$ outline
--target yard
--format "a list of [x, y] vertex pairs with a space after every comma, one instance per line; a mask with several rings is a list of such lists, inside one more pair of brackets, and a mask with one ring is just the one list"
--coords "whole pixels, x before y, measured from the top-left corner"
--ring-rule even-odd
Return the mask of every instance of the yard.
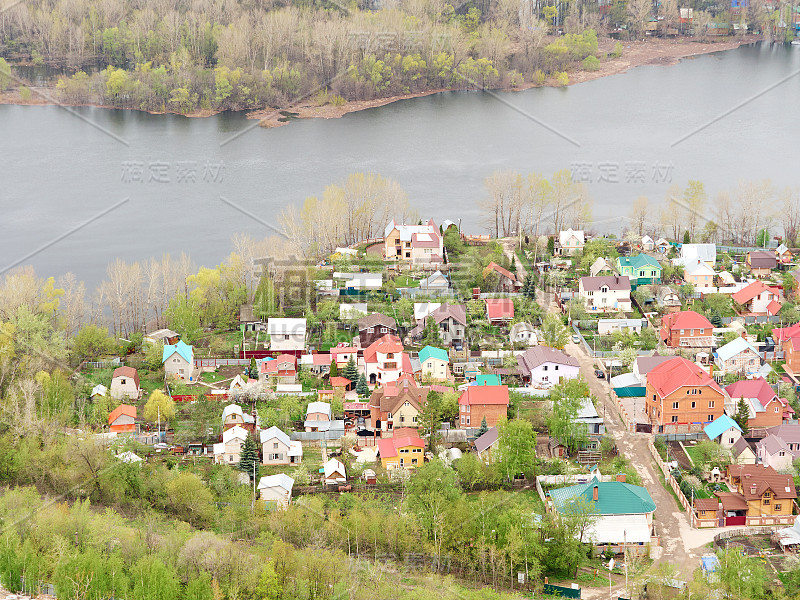
[[420, 283], [419, 280], [414, 279], [410, 276], [406, 274], [407, 275], [400, 275], [393, 280], [397, 288], [412, 288], [419, 287]]

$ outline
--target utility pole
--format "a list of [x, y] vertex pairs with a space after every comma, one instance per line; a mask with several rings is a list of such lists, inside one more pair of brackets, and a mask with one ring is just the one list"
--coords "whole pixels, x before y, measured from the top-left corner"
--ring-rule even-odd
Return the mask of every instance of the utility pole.
[[158, 444], [161, 440], [160, 439], [160, 406], [157, 406], [157, 436]]
[[251, 506], [251, 513], [254, 512], [255, 501], [256, 497], [256, 473], [257, 461], [253, 461], [253, 498]]

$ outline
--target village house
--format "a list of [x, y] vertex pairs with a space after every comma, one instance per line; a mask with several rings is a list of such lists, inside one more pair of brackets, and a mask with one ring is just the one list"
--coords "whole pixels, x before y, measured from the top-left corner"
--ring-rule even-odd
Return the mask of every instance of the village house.
[[383, 285], [383, 277], [382, 273], [363, 273], [341, 272], [334, 272], [332, 276], [344, 290], [339, 292], [340, 296], [345, 295], [349, 297], [357, 296], [364, 292], [377, 291], [381, 289]]
[[761, 366], [761, 358], [756, 348], [744, 338], [738, 337], [717, 349], [714, 353], [715, 359], [715, 367], [724, 374], [729, 373], [740, 373], [746, 375], [751, 375], [757, 373]]
[[709, 440], [718, 442], [721, 447], [729, 449], [742, 437], [743, 433], [741, 427], [732, 418], [727, 415], [723, 414], [705, 427], [703, 430]]
[[302, 462], [303, 451], [301, 441], [291, 441], [288, 435], [277, 427], [273, 426], [260, 432], [260, 441], [262, 448], [262, 464], [267, 465], [298, 465]]
[[109, 431], [119, 433], [126, 432], [136, 432], [136, 427], [135, 422], [137, 414], [137, 407], [125, 404], [121, 404], [111, 412], [108, 417]]
[[533, 384], [547, 386], [557, 384], [563, 379], [565, 380], [577, 378], [579, 374], [579, 364], [577, 360], [556, 349], [545, 346], [537, 346], [527, 350], [518, 356], [518, 369], [523, 379]]
[[714, 269], [708, 266], [708, 264], [697, 258], [696, 260], [684, 266], [684, 282], [693, 286], [695, 290], [701, 290], [714, 287], [714, 280], [715, 274]]
[[594, 516], [590, 525], [578, 533], [583, 536], [580, 541], [591, 544], [597, 547], [598, 552], [609, 550], [615, 554], [626, 551], [645, 555], [653, 532], [653, 516], [656, 506], [646, 488], [619, 481], [602, 482], [595, 476], [589, 482], [550, 490], [548, 494], [547, 508], [549, 512], [555, 512], [560, 516], [567, 516], [574, 513], [573, 505], [578, 502], [591, 506], [591, 512]]
[[676, 312], [680, 310], [682, 305], [679, 294], [669, 286], [664, 285], [658, 287], [655, 295], [656, 303], [668, 312]]
[[631, 289], [635, 289], [639, 286], [644, 285], [660, 284], [661, 280], [662, 267], [656, 259], [646, 254], [642, 253], [637, 255], [628, 257], [624, 256], [617, 257], [615, 265], [617, 272], [622, 276], [627, 276], [630, 280]]
[[424, 454], [425, 442], [417, 436], [399, 437], [395, 436], [390, 438], [381, 438], [377, 440], [378, 452], [382, 467], [387, 470], [391, 470], [399, 468], [411, 469], [423, 464], [424, 460]]
[[784, 353], [785, 364], [784, 368], [794, 374], [800, 374], [800, 323], [791, 326], [782, 328], [774, 328], [772, 331], [772, 336], [776, 344], [779, 344]]
[[118, 400], [127, 399], [137, 400], [141, 392], [139, 385], [139, 377], [136, 369], [128, 366], [122, 366], [115, 369], [112, 376], [110, 391], [111, 397]]
[[495, 426], [488, 429], [485, 433], [478, 437], [472, 442], [472, 446], [479, 459], [485, 464], [491, 464], [499, 459], [499, 451], [495, 448], [499, 437], [499, 429]]
[[791, 450], [788, 444], [780, 437], [774, 434], [770, 434], [755, 442], [757, 460], [759, 464], [767, 467], [771, 467], [780, 472], [793, 472], [793, 461], [800, 456], [800, 451], [796, 452]]
[[764, 250], [760, 251], [751, 251], [746, 254], [746, 264], [752, 275], [759, 278], [763, 278], [769, 276], [771, 272], [777, 265], [777, 258], [774, 252]]
[[705, 316], [693, 311], [680, 311], [662, 316], [661, 331], [661, 339], [669, 346], [675, 348], [681, 347], [708, 348], [713, 347], [713, 326]]
[[222, 416], [222, 427], [223, 431], [236, 426], [242, 427], [248, 431], [254, 433], [256, 429], [256, 420], [254, 416], [244, 413], [241, 407], [236, 404], [229, 404], [223, 409]]
[[216, 464], [238, 464], [241, 457], [241, 451], [248, 435], [248, 431], [239, 426], [236, 426], [222, 432], [222, 443], [214, 443], [213, 448], [214, 460]]
[[497, 283], [492, 291], [497, 292], [515, 292], [522, 285], [514, 273], [494, 262], [490, 262], [484, 270], [483, 275], [484, 279], [491, 273], [495, 273], [498, 279]]
[[[378, 313], [373, 313], [358, 320], [359, 340], [359, 345], [364, 349], [382, 337], [387, 334], [397, 335], [398, 331], [397, 325], [394, 318]], [[346, 358], [344, 362], [348, 362]]]
[[789, 523], [794, 521], [793, 512], [794, 502], [797, 496], [792, 476], [777, 473], [773, 468], [761, 465], [729, 465], [727, 469], [728, 477], [740, 499], [747, 503], [743, 516], [747, 516], [745, 524], [749, 526], [756, 526]]
[[780, 398], [767, 381], [762, 377], [738, 381], [726, 387], [726, 391], [730, 398], [727, 410], [728, 414], [733, 415], [738, 411], [739, 400], [744, 399], [749, 411], [748, 428], [752, 429], [773, 427], [781, 425], [783, 421], [793, 418], [794, 411], [785, 399]]
[[306, 318], [269, 318], [267, 324], [267, 332], [270, 337], [270, 351], [276, 352], [297, 354], [303, 351], [305, 347], [306, 329]]
[[523, 344], [526, 346], [534, 346], [538, 344], [538, 342], [535, 329], [532, 324], [525, 322], [517, 322], [510, 327], [509, 340], [512, 344]]
[[746, 312], [753, 314], [764, 314], [775, 315], [780, 311], [781, 307], [782, 294], [778, 288], [770, 288], [760, 281], [756, 281], [751, 283], [731, 296], [733, 301], [743, 307]]
[[302, 354], [300, 358], [300, 364], [311, 373], [319, 377], [330, 374], [331, 365], [333, 360], [331, 353], [317, 353], [313, 354]]
[[499, 420], [506, 415], [509, 402], [508, 386], [503, 385], [498, 386], [468, 386], [459, 399], [459, 419], [456, 426], [460, 429], [478, 429], [485, 418], [488, 427], [496, 426]]
[[420, 294], [430, 296], [448, 295], [450, 288], [450, 282], [440, 269], [420, 280], [418, 287], [405, 288], [401, 288], [405, 295], [412, 295]]
[[422, 335], [427, 319], [432, 318], [439, 328], [439, 332], [444, 345], [460, 348], [464, 343], [467, 322], [466, 313], [466, 307], [461, 304], [455, 304], [443, 303], [425, 318], [418, 321], [417, 326], [412, 329], [409, 333], [413, 339], [420, 339]]
[[440, 262], [443, 254], [443, 240], [434, 221], [430, 219], [425, 225], [401, 225], [392, 220], [385, 229], [384, 236], [384, 257], [389, 260], [410, 262], [414, 264], [425, 265]]
[[583, 249], [585, 242], [585, 235], [583, 230], [574, 230], [570, 228], [559, 232], [558, 243], [556, 247], [556, 253], [560, 255], [571, 255]]
[[166, 345], [171, 344], [176, 344], [180, 337], [179, 334], [169, 329], [159, 329], [149, 333], [142, 338], [144, 343], [152, 344], [161, 343]]
[[259, 495], [260, 499], [264, 501], [268, 510], [287, 508], [291, 502], [294, 479], [284, 473], [266, 476], [260, 478], [258, 486]]
[[631, 281], [625, 276], [608, 275], [610, 276], [586, 277], [581, 277], [579, 281], [579, 296], [589, 311], [600, 311], [604, 312], [615, 311], [630, 312], [632, 308], [630, 295], [631, 289]]
[[676, 357], [671, 360], [662, 363], [650, 371], [647, 376], [646, 397], [646, 410], [652, 425], [658, 426], [658, 433], [682, 425], [712, 422], [724, 413], [726, 393], [703, 368], [682, 357]]
[[448, 381], [451, 377], [449, 366], [449, 357], [447, 351], [430, 346], [425, 346], [419, 353], [419, 359], [421, 366], [421, 373], [422, 377], [440, 381]]
[[747, 464], [756, 464], [756, 455], [751, 446], [744, 437], [740, 437], [733, 445], [730, 449], [733, 464], [738, 464], [742, 465]]
[[680, 256], [672, 261], [673, 265], [678, 266], [685, 266], [695, 263], [699, 260], [706, 264], [709, 268], [714, 269], [716, 262], [716, 245], [712, 243], [700, 243], [696, 244], [682, 244], [680, 251]]
[[343, 342], [337, 345], [337, 346], [330, 348], [329, 352], [331, 356], [331, 362], [335, 362], [338, 368], [340, 369], [347, 365], [351, 358], [356, 362], [358, 359], [359, 348], [347, 344]]
[[503, 325], [511, 322], [514, 318], [514, 304], [512, 298], [485, 299], [487, 319], [492, 325]]
[[165, 345], [163, 349], [162, 358], [162, 362], [164, 369], [166, 378], [193, 379], [194, 366], [193, 347], [180, 340], [174, 345]]
[[418, 386], [411, 376], [403, 375], [397, 381], [385, 384], [381, 387], [377, 387], [373, 390], [369, 401], [371, 421], [375, 430], [380, 431], [392, 431], [395, 427], [419, 427], [419, 416], [426, 402], [429, 391], [428, 387]]
[[619, 332], [640, 334], [643, 328], [647, 328], [647, 320], [643, 318], [631, 318], [633, 319], [621, 318], [617, 319], [613, 318], [602, 318], [597, 320], [598, 328], [598, 335], [610, 335]]
[[669, 250], [670, 246], [669, 241], [662, 237], [655, 241], [655, 249], [658, 253], [662, 254], [666, 254]]
[[592, 264], [589, 269], [589, 275], [592, 277], [596, 277], [606, 275], [606, 276], [615, 274], [613, 265], [605, 258], [599, 256]]
[[266, 385], [275, 386], [279, 384], [292, 384], [297, 382], [297, 358], [291, 354], [281, 354], [277, 358], [271, 359], [262, 359], [259, 371], [260, 381]]
[[397, 380], [403, 372], [412, 374], [410, 361], [407, 355], [403, 351], [403, 346], [397, 336], [386, 334], [364, 350], [360, 364], [370, 386], [383, 384]]
[[319, 431], [326, 431], [330, 426], [332, 419], [331, 405], [325, 402], [315, 401], [309, 403], [305, 417], [304, 426], [306, 432]]
[[785, 244], [781, 243], [775, 250], [776, 257], [781, 264], [788, 264], [792, 262], [793, 256], [792, 252]]
[[327, 485], [332, 485], [343, 484], [347, 482], [346, 470], [344, 464], [335, 458], [330, 458], [323, 466], [323, 482]]

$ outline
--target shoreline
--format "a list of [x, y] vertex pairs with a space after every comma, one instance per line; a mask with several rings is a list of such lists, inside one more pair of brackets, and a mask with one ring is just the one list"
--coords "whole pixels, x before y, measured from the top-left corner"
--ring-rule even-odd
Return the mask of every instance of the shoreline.
[[[568, 72], [569, 80], [567, 87], [601, 78], [624, 73], [633, 68], [641, 66], [674, 66], [682, 60], [717, 52], [732, 50], [744, 45], [764, 40], [758, 35], [746, 35], [738, 38], [718, 41], [697, 41], [690, 39], [661, 39], [623, 42], [623, 54], [617, 58], [610, 58], [602, 61], [597, 71], [576, 70]], [[300, 119], [319, 118], [340, 118], [351, 113], [384, 106], [400, 101], [452, 91], [470, 91], [460, 88], [439, 88], [425, 91], [370, 100], [349, 101], [340, 106], [326, 104], [321, 106], [307, 100], [286, 108], [264, 108], [247, 112], [247, 118], [260, 120], [259, 126], [267, 128], [279, 127]], [[0, 104], [27, 106], [49, 106], [88, 107], [121, 110], [133, 110], [155, 115], [173, 114], [191, 118], [204, 118], [219, 114], [224, 111], [201, 110], [185, 114], [168, 111], [144, 111], [135, 108], [119, 107], [94, 103], [76, 103], [58, 102], [52, 95], [55, 89], [30, 87], [32, 98], [23, 101], [17, 90], [0, 93]], [[517, 87], [491, 88], [497, 92], [512, 92], [523, 91], [538, 87], [563, 87], [550, 77], [540, 86], [528, 81]], [[598, 54], [608, 56], [618, 41], [604, 37], [598, 43]], [[288, 118], [281, 113], [288, 113], [292, 116]]]

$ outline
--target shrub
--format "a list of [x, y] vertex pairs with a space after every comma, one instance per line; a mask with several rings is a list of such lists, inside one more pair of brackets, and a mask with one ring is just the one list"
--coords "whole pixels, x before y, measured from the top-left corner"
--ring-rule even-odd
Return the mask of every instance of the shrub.
[[569, 78], [567, 73], [565, 72], [561, 72], [556, 75], [556, 79], [560, 87], [566, 87], [569, 83]]
[[582, 60], [584, 69], [588, 71], [595, 71], [599, 70], [600, 66], [600, 61], [594, 55], [587, 56], [583, 61]]

